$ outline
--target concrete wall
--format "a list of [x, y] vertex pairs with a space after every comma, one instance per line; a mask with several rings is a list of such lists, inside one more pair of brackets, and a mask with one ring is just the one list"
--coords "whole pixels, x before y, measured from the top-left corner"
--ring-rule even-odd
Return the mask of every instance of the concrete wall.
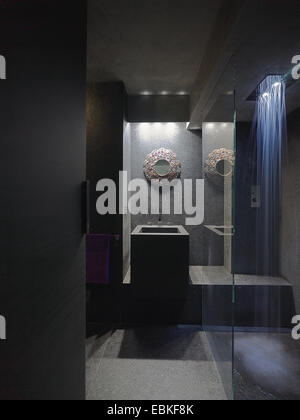
[[300, 314], [300, 163], [300, 108], [288, 118], [288, 158], [284, 165], [283, 178], [282, 210], [281, 225], [281, 246], [280, 251], [281, 273], [293, 286], [294, 296], [296, 305], [297, 313]]
[[259, 274], [260, 270], [256, 258], [256, 238], [257, 208], [251, 207], [251, 192], [252, 186], [257, 184], [256, 175], [256, 160], [255, 145], [251, 136], [252, 123], [244, 123], [238, 122], [237, 127], [236, 168], [236, 198], [235, 221], [236, 234], [234, 240], [235, 245], [234, 268], [235, 274], [249, 274], [254, 275]]
[[181, 122], [185, 122], [189, 121], [190, 115], [190, 97], [187, 95], [134, 95], [128, 96], [127, 105], [128, 112], [127, 119], [130, 122], [136, 123], [151, 122], [158, 122], [167, 123], [171, 121]]
[[[232, 198], [232, 194], [231, 183], [220, 177], [216, 180], [205, 177], [205, 225], [209, 225], [224, 226], [228, 224], [232, 224], [231, 214]], [[234, 150], [234, 127], [232, 123], [203, 123], [203, 166], [211, 153], [216, 149], [225, 148], [230, 150]], [[219, 236], [205, 228], [204, 232], [206, 255], [206, 265], [220, 266], [225, 265], [230, 271], [231, 267], [230, 261], [231, 253], [231, 237], [224, 240], [224, 237]], [[226, 181], [226, 189], [224, 183]]]
[[[182, 164], [182, 181], [186, 178], [191, 179], [203, 179], [202, 160], [202, 145], [201, 132], [191, 132], [187, 130], [185, 122], [168, 124], [131, 124], [132, 178], [139, 178], [144, 179], [143, 166], [146, 156], [155, 149], [163, 147], [170, 149], [175, 153]], [[203, 241], [203, 226], [187, 227], [187, 229], [191, 236], [190, 264], [195, 265], [204, 265], [207, 260], [205, 260], [203, 249], [206, 245]], [[158, 222], [159, 216], [155, 215], [138, 215], [132, 217], [132, 230], [138, 225]], [[168, 223], [185, 225], [185, 215], [176, 215], [172, 214], [169, 216], [162, 216], [163, 223]], [[174, 208], [172, 195], [171, 209]]]
[[[210, 125], [204, 124], [202, 137], [200, 131], [187, 131], [185, 123], [153, 124], [141, 124], [131, 123], [130, 127], [131, 133], [131, 178], [139, 178], [144, 179], [143, 164], [147, 155], [155, 149], [162, 147], [168, 148], [174, 151], [182, 163], [182, 179], [204, 179], [203, 166], [210, 152], [217, 148], [225, 147], [233, 150], [233, 124], [218, 124]], [[217, 266], [224, 265], [225, 242], [223, 237], [218, 236], [207, 229], [204, 225], [224, 225], [225, 221], [231, 224], [231, 185], [226, 188], [227, 197], [226, 208], [224, 204], [224, 180], [222, 179], [221, 185], [216, 185], [205, 177], [205, 220], [203, 225], [197, 226], [185, 226], [185, 215], [178, 215], [162, 216], [162, 223], [183, 224], [191, 235], [190, 264], [202, 266], [213, 265]], [[138, 225], [158, 222], [158, 216], [153, 215], [138, 215], [132, 217], [132, 230]], [[226, 243], [226, 261], [230, 270], [231, 256], [231, 237]], [[171, 208], [174, 206], [172, 201]]]

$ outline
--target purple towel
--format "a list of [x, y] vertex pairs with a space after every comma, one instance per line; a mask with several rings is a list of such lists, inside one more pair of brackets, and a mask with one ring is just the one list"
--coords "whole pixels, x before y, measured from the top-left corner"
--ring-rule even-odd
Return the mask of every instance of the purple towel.
[[98, 284], [109, 284], [110, 278], [110, 257], [111, 237], [110, 235], [88, 234], [86, 242], [87, 247], [86, 256], [87, 278], [87, 283]]

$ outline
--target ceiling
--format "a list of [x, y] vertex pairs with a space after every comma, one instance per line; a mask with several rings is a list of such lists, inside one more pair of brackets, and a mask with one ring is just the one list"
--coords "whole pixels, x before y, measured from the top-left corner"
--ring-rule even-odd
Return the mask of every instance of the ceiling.
[[190, 93], [200, 67], [209, 37], [213, 29], [216, 17], [223, 0], [89, 0], [88, 27], [88, 81], [101, 81], [123, 80], [129, 94], [139, 94], [145, 92], [156, 94], [167, 93], [171, 94], [184, 93]]
[[[255, 102], [246, 101], [261, 80], [269, 74], [284, 74], [292, 67], [291, 60], [294, 55], [300, 55], [300, 0], [89, 0], [88, 25], [88, 80], [94, 82], [123, 81], [129, 94], [189, 94], [191, 98], [191, 121], [190, 128], [197, 128], [205, 121], [230, 121], [233, 116], [233, 99], [232, 90], [237, 89], [236, 102], [239, 120], [246, 121], [252, 120]], [[287, 99], [288, 113], [300, 107], [300, 81], [288, 90]]]

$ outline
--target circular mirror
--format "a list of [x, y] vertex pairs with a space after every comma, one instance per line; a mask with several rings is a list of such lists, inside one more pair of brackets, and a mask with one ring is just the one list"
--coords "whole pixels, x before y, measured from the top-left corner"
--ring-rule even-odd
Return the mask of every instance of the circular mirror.
[[166, 160], [158, 160], [154, 166], [155, 171], [160, 177], [164, 177], [168, 175], [169, 174], [171, 170], [171, 166], [169, 162]]
[[233, 169], [232, 164], [230, 161], [226, 160], [220, 160], [216, 165], [216, 170], [218, 174], [224, 177], [226, 177], [232, 175]]

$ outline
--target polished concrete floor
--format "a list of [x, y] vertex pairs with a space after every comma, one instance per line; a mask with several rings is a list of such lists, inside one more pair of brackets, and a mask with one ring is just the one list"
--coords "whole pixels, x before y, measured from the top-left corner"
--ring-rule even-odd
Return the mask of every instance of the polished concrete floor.
[[[225, 400], [231, 389], [231, 370], [232, 336], [231, 332], [209, 331], [205, 333], [198, 327], [144, 327], [119, 330], [98, 326], [90, 329], [86, 343], [87, 389], [87, 400]], [[251, 329], [246, 332], [236, 331], [234, 339], [234, 387], [236, 400], [300, 400], [300, 341], [293, 340], [290, 333], [268, 332]]]
[[300, 342], [293, 340], [290, 333], [267, 333], [245, 332], [235, 334], [235, 377], [236, 399], [243, 400], [300, 400]]
[[[255, 329], [250, 329], [246, 332], [241, 332], [237, 330], [234, 335], [234, 387], [236, 400], [300, 400], [300, 341], [293, 340], [290, 332], [267, 332], [263, 330]], [[223, 332], [211, 331], [207, 333], [208, 339], [219, 369], [220, 373], [225, 372], [225, 382], [229, 382], [229, 372], [227, 363], [230, 358], [230, 354], [232, 351], [232, 334], [228, 332]]]
[[89, 331], [86, 347], [87, 382], [87, 400], [226, 400], [225, 391], [205, 335], [199, 327], [145, 327], [122, 330], [112, 330], [106, 328]]

